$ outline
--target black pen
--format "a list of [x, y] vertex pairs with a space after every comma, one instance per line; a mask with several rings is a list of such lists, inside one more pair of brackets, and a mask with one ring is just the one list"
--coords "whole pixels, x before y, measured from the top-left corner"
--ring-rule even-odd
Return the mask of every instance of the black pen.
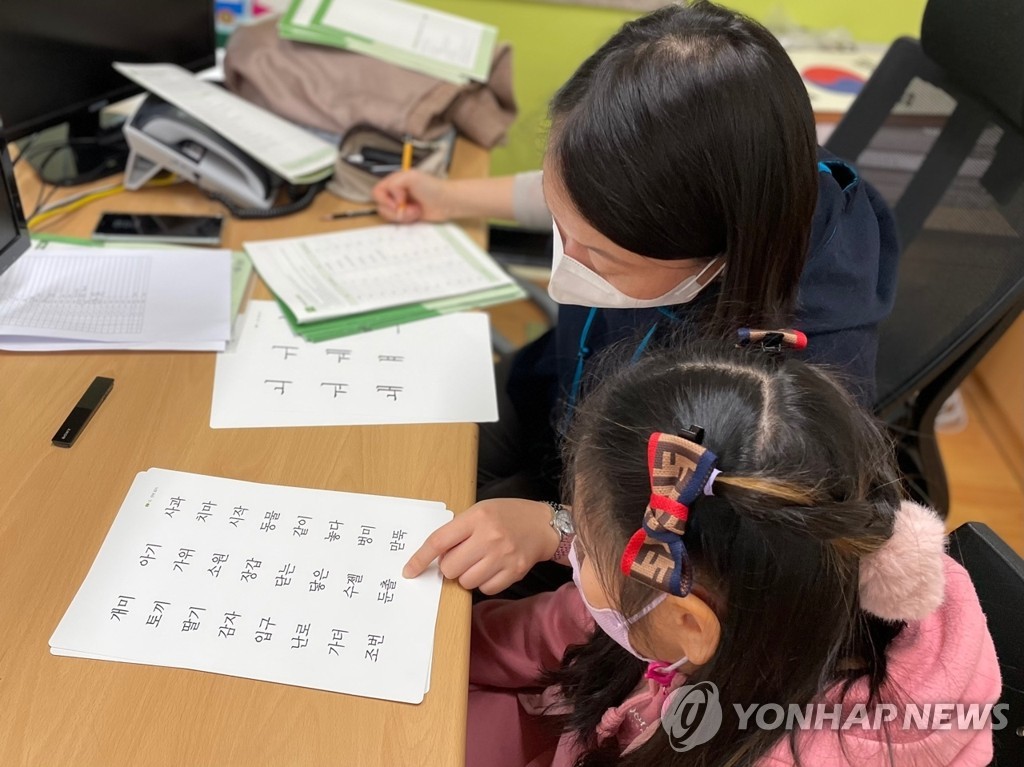
[[378, 208], [369, 208], [367, 209], [360, 209], [347, 211], [343, 211], [325, 215], [321, 217], [321, 220], [326, 221], [367, 216], [378, 215]]
[[52, 439], [52, 444], [61, 447], [70, 447], [81, 432], [96, 410], [109, 394], [114, 382], [113, 378], [96, 377], [62, 424]]
[[354, 161], [351, 156], [345, 160], [349, 165], [369, 174], [381, 176], [388, 175], [401, 169], [401, 163], [376, 163], [365, 161]]

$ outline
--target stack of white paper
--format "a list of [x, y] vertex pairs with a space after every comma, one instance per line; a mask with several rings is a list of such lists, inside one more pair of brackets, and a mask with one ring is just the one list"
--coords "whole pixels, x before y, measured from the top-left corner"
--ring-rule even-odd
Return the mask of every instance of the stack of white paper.
[[416, 224], [408, 226], [376, 226], [320, 235], [243, 243], [245, 249], [266, 284], [291, 310], [299, 324], [358, 314], [389, 307], [406, 306], [436, 299], [478, 292], [512, 284], [512, 280], [490, 256], [480, 248], [460, 229], [452, 225]]
[[254, 483], [151, 468], [136, 478], [87, 577], [49, 642], [52, 654], [192, 669], [417, 704], [427, 692], [441, 582], [436, 566], [414, 580], [402, 579], [402, 566], [433, 530], [453, 517], [442, 503]]
[[230, 339], [232, 260], [230, 251], [182, 248], [155, 250], [90, 249], [50, 244], [48, 248], [30, 250], [0, 277], [0, 349], [23, 351], [146, 349], [223, 351]]
[[217, 358], [210, 423], [211, 428], [263, 427], [496, 421], [498, 416], [488, 317], [482, 313], [456, 313], [315, 344], [294, 336], [276, 301], [250, 301], [234, 344]]

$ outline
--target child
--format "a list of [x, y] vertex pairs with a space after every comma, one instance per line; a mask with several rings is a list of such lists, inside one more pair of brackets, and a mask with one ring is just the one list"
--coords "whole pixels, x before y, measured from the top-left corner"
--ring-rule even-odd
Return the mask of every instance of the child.
[[561, 305], [556, 328], [518, 353], [509, 372], [500, 367], [499, 389], [508, 389], [499, 424], [481, 428], [479, 497], [553, 498], [559, 482], [559, 430], [584, 395], [590, 361], [607, 345], [629, 338], [638, 357], [656, 341], [681, 330], [684, 337], [697, 328], [775, 327], [795, 323], [810, 336], [807, 360], [835, 366], [863, 405], [872, 405], [878, 324], [892, 308], [898, 249], [892, 218], [884, 203], [851, 167], [817, 148], [813, 115], [804, 84], [779, 42], [758, 23], [708, 2], [670, 5], [627, 24], [578, 68], [551, 103], [552, 126], [543, 172], [502, 179], [443, 181], [411, 171], [382, 180], [374, 193], [382, 215], [396, 222], [486, 216], [553, 225], [555, 250], [550, 293]]
[[[862, 767], [983, 766], [992, 759], [991, 723], [976, 729], [934, 726], [904, 728], [903, 708], [912, 704], [992, 704], [1000, 697], [1000, 674], [986, 623], [967, 573], [944, 554], [943, 524], [931, 511], [901, 500], [896, 469], [882, 433], [830, 376], [812, 366], [766, 354], [719, 348], [689, 354], [655, 354], [606, 378], [580, 408], [570, 435], [566, 474], [578, 532], [570, 556], [576, 581], [551, 592], [516, 601], [492, 600], [475, 605], [473, 618], [468, 766], [643, 765]], [[716, 685], [722, 726], [709, 740], [677, 753], [659, 718], [681, 717], [672, 690], [699, 683]], [[868, 716], [844, 729], [826, 715], [818, 729], [765, 728], [750, 707], [769, 704], [805, 707], [818, 702], [842, 705], [841, 726], [864, 703]], [[881, 704], [893, 705], [892, 721], [874, 724]], [[546, 542], [551, 532], [540, 522], [532, 534]]]

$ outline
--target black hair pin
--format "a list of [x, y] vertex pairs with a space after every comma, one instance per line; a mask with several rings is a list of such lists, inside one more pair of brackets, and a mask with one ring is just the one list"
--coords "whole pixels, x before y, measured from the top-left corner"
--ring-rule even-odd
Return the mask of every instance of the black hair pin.
[[777, 330], [766, 330], [746, 328], [741, 328], [737, 331], [738, 339], [737, 348], [754, 348], [770, 354], [779, 354], [787, 349], [802, 350], [806, 348], [808, 343], [807, 337], [803, 332], [791, 329]]
[[689, 428], [683, 429], [680, 430], [679, 435], [680, 436], [698, 445], [702, 445], [704, 437], [705, 431], [703, 427], [691, 424]]

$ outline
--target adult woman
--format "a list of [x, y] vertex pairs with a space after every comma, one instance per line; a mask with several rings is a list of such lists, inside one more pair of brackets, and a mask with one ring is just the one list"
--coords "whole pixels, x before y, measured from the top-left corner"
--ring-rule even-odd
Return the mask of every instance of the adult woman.
[[[383, 215], [397, 221], [434, 220], [486, 214], [537, 224], [549, 210], [556, 227], [551, 293], [562, 304], [556, 328], [517, 354], [508, 377], [501, 423], [481, 431], [479, 498], [556, 498], [561, 469], [557, 446], [566, 417], [586, 393], [588, 363], [601, 349], [618, 342], [630, 344], [635, 359], [657, 345], [684, 336], [734, 333], [737, 327], [800, 327], [810, 340], [804, 359], [826, 364], [840, 373], [861, 403], [872, 402], [878, 323], [892, 307], [898, 247], [891, 214], [875, 192], [848, 165], [817, 148], [811, 107], [803, 83], [779, 42], [759, 24], [709, 2], [665, 7], [626, 25], [586, 61], [555, 96], [551, 106], [551, 133], [543, 173], [474, 182], [441, 181], [411, 172], [384, 179], [374, 193]], [[502, 501], [485, 506], [488, 517], [546, 513], [544, 505]]]

